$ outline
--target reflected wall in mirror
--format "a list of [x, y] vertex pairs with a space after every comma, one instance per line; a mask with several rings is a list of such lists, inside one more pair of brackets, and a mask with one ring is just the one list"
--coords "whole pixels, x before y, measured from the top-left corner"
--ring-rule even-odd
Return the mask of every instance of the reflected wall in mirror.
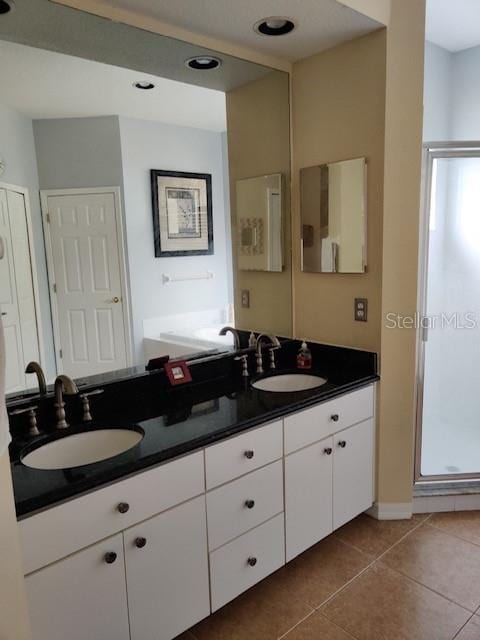
[[302, 270], [306, 272], [329, 273], [364, 273], [366, 265], [366, 162], [364, 157], [350, 160], [325, 164], [301, 169], [300, 173], [302, 242]]
[[[13, 395], [36, 386], [35, 376], [24, 372], [29, 360], [39, 361], [50, 384], [60, 372], [77, 379], [144, 365], [149, 359], [166, 355], [177, 357], [224, 352], [234, 348], [232, 334], [218, 335], [224, 325], [285, 335], [291, 335], [290, 251], [285, 251], [283, 272], [279, 244], [272, 243], [268, 266], [276, 272], [241, 272], [236, 263], [237, 246], [235, 192], [236, 182], [252, 176], [268, 176], [273, 222], [280, 224], [279, 210], [289, 220], [289, 115], [288, 74], [190, 44], [103, 19], [42, 0], [24, 0], [0, 22], [0, 43], [2, 96], [0, 100], [0, 154], [6, 162], [0, 181], [0, 237], [6, 253], [0, 263], [0, 306], [7, 339], [7, 391]], [[152, 169], [210, 175], [214, 247], [212, 255], [155, 257], [150, 175]], [[207, 53], [223, 59], [219, 69], [199, 72], [185, 67], [186, 58]], [[241, 287], [250, 289], [251, 309], [243, 310], [239, 304]], [[148, 90], [135, 88], [138, 81], [154, 85]], [[289, 222], [285, 224], [286, 250], [289, 243]], [[76, 39], [63, 37], [72, 32], [84, 34]], [[285, 181], [284, 195], [279, 187], [281, 173]]]
[[238, 269], [248, 271], [266, 271], [281, 272], [283, 268], [282, 176], [277, 174], [252, 178], [237, 181], [236, 192], [239, 246], [238, 244]]

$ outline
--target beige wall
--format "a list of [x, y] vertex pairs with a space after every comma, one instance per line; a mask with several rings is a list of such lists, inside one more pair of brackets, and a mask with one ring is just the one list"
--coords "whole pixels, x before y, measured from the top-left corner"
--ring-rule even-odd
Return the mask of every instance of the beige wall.
[[[283, 72], [274, 71], [262, 79], [233, 90], [227, 94], [227, 127], [228, 145], [234, 274], [234, 292], [236, 325], [240, 328], [271, 332], [284, 336], [292, 335], [292, 300], [290, 246], [290, 142], [289, 75]], [[236, 207], [236, 180], [280, 172], [284, 178], [285, 228], [285, 269], [280, 273], [239, 271], [236, 264], [236, 249], [238, 241]], [[250, 309], [241, 308], [240, 297], [242, 288], [250, 290]]]
[[0, 640], [27, 640], [30, 636], [30, 632], [24, 588], [22, 565], [19, 544], [18, 532], [13, 499], [9, 459], [7, 453], [0, 458]]
[[[425, 0], [392, 0], [387, 42], [386, 128], [385, 141], [384, 214], [382, 284], [382, 316], [393, 311], [403, 314], [411, 314], [417, 309], [417, 281], [421, 166], [423, 73]], [[381, 385], [379, 400], [378, 496], [381, 503], [401, 503], [411, 501], [413, 473], [416, 337], [416, 330], [395, 330], [383, 328], [381, 340]]]
[[[293, 70], [292, 93], [293, 117], [293, 187], [294, 333], [298, 337], [379, 351], [380, 345], [381, 323], [381, 280], [383, 193], [386, 34], [383, 30], [295, 63]], [[364, 156], [367, 160], [367, 274], [314, 274], [301, 272], [300, 255], [299, 170], [304, 167], [354, 158]], [[369, 299], [369, 319], [366, 324], [353, 321], [354, 297], [364, 297]]]

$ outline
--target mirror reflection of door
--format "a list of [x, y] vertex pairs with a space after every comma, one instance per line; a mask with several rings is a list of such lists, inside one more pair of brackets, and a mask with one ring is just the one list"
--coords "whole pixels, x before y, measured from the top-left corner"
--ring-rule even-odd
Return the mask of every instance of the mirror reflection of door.
[[65, 371], [74, 377], [83, 377], [126, 367], [129, 363], [128, 344], [126, 337], [128, 329], [122, 285], [124, 281], [123, 264], [123, 244], [121, 240], [118, 199], [116, 191], [111, 189], [84, 189], [42, 192], [42, 205], [47, 221], [45, 232], [47, 252], [47, 265], [51, 289], [55, 345], [58, 372]]
[[32, 360], [39, 360], [40, 352], [39, 334], [32, 269], [36, 266], [31, 255], [28, 228], [27, 194], [23, 189], [16, 191], [10, 188], [0, 188], [0, 233], [3, 249], [3, 257], [0, 261], [0, 305], [5, 336], [6, 354], [6, 394], [26, 388], [25, 366]]

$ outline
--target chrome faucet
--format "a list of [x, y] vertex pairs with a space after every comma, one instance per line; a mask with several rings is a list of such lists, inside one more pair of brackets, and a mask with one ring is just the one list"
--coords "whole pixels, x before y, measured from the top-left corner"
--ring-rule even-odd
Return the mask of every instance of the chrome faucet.
[[63, 429], [69, 426], [66, 421], [65, 404], [63, 398], [63, 394], [70, 395], [78, 394], [78, 389], [75, 383], [67, 376], [62, 374], [62, 375], [57, 376], [54, 386], [56, 415], [57, 420], [56, 427], [58, 429]]
[[265, 340], [269, 340], [271, 345], [272, 349], [277, 349], [281, 347], [280, 342], [276, 336], [272, 335], [265, 334], [261, 334], [257, 337], [256, 346], [256, 355], [257, 367], [256, 371], [258, 375], [264, 372], [263, 366], [262, 351], [262, 344]]
[[220, 336], [224, 336], [229, 332], [231, 332], [234, 338], [234, 344], [235, 350], [240, 350], [241, 347], [240, 342], [240, 335], [238, 331], [234, 328], [230, 326], [225, 326], [220, 330], [219, 334]]
[[31, 361], [26, 365], [25, 373], [28, 374], [35, 373], [37, 377], [38, 386], [40, 395], [44, 395], [47, 393], [47, 389], [45, 376], [42, 368], [39, 363], [35, 361]]

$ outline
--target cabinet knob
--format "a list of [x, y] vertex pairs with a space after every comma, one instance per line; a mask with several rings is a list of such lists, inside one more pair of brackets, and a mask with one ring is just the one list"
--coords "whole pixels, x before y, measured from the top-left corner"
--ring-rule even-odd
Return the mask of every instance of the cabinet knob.
[[324, 454], [329, 455], [333, 454], [332, 453], [332, 448], [330, 447], [326, 447], [328, 448], [324, 448]]
[[342, 440], [338, 442], [338, 446], [341, 448], [345, 448], [347, 443], [346, 442], [345, 440]]
[[107, 552], [104, 557], [104, 559], [105, 563], [110, 564], [114, 563], [116, 561], [117, 557], [117, 553], [112, 551], [111, 552]]
[[251, 499], [247, 499], [245, 502], [245, 504], [246, 508], [251, 509], [255, 506], [255, 501]]
[[130, 508], [130, 506], [129, 504], [125, 502], [120, 502], [117, 507], [117, 511], [122, 514], [124, 514], [128, 512]]
[[257, 563], [257, 558], [255, 557], [249, 557], [247, 561], [248, 565], [252, 567], [254, 567]]
[[245, 457], [248, 459], [252, 459], [254, 456], [254, 451], [252, 450], [246, 450], [244, 453]]
[[330, 417], [333, 422], [338, 422], [339, 418], [339, 415], [337, 414], [332, 414], [334, 415], [330, 415], [332, 416]]
[[134, 542], [136, 547], [140, 549], [141, 548], [145, 547], [147, 541], [145, 537], [137, 537]]

